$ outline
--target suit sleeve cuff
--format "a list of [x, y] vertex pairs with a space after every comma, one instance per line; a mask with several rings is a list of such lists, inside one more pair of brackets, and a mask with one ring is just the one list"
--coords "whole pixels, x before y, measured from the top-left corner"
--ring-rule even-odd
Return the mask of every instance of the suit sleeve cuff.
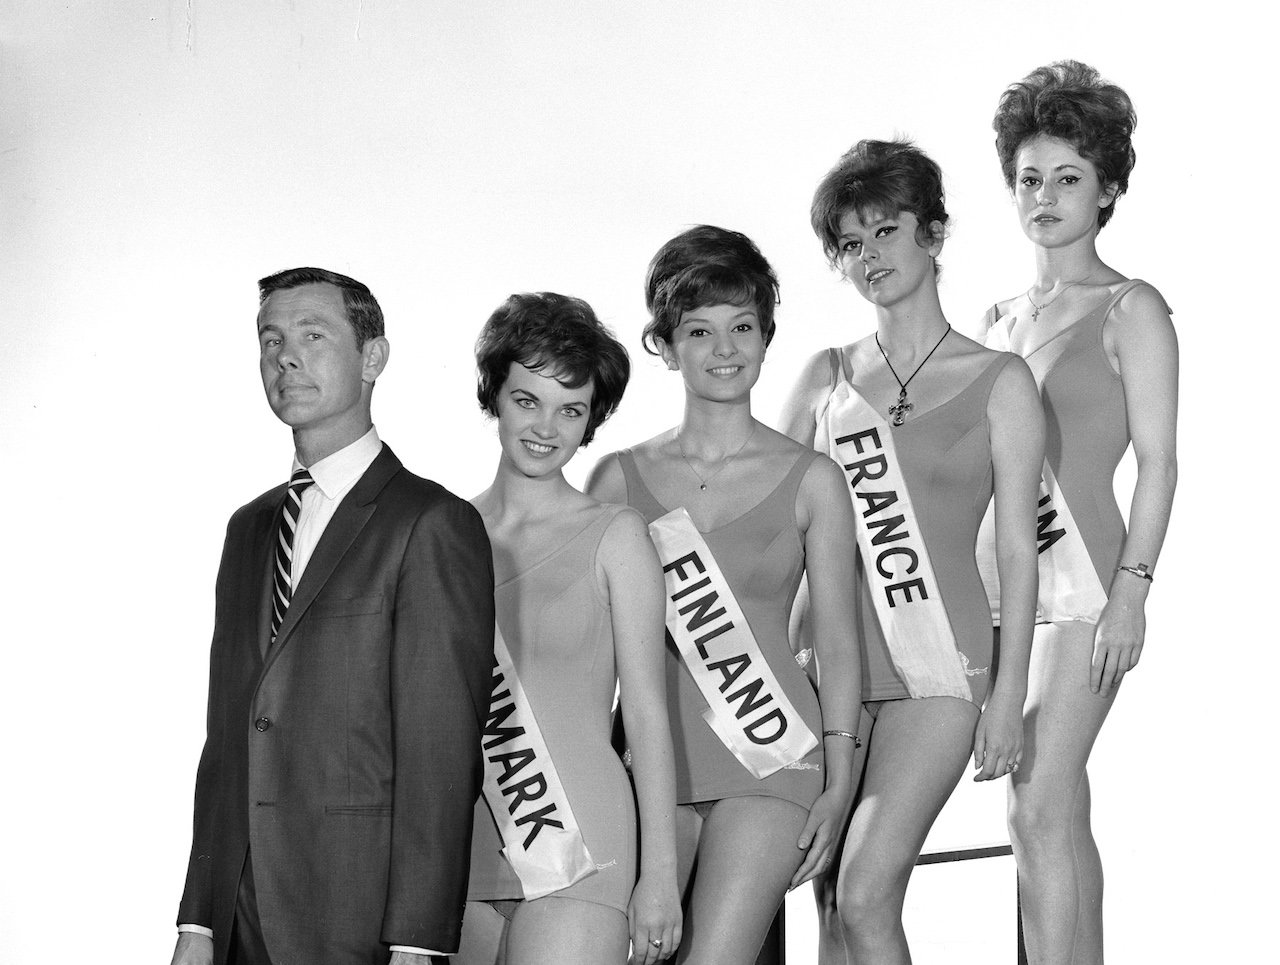
[[177, 929], [179, 933], [188, 932], [203, 935], [211, 939], [213, 938], [213, 933], [212, 929], [202, 926], [194, 924], [179, 924]]
[[444, 953], [413, 946], [397, 945], [389, 945], [390, 952], [403, 952], [418, 955], [425, 955], [446, 956], [452, 953]]

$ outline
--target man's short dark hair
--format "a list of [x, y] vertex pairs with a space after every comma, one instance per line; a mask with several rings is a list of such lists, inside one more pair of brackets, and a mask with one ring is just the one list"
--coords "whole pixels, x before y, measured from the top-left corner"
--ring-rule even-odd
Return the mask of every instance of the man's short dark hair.
[[385, 336], [385, 327], [382, 311], [375, 297], [367, 286], [351, 277], [324, 269], [312, 267], [301, 267], [285, 270], [268, 276], [258, 281], [260, 306], [272, 293], [312, 284], [329, 284], [341, 289], [347, 319], [353, 330], [358, 348], [362, 348], [369, 339]]

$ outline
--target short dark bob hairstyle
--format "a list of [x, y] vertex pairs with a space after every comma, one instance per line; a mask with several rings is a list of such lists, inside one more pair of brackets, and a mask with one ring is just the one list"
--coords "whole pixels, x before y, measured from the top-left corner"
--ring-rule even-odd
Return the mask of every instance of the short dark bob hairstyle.
[[626, 350], [601, 323], [588, 303], [580, 299], [551, 292], [513, 294], [488, 318], [477, 341], [475, 350], [478, 373], [477, 395], [481, 409], [496, 418], [498, 397], [513, 361], [554, 378], [569, 388], [579, 388], [591, 380], [593, 388], [587, 426], [581, 445], [585, 447], [593, 440], [596, 429], [614, 413], [622, 398], [629, 379], [630, 363]]
[[1099, 230], [1111, 219], [1117, 199], [1126, 192], [1137, 155], [1130, 141], [1137, 122], [1136, 113], [1125, 90], [1102, 79], [1097, 70], [1076, 60], [1065, 60], [1038, 68], [1003, 93], [992, 123], [996, 134], [996, 149], [1008, 189], [1014, 189], [1017, 152], [1025, 142], [1038, 136], [1057, 138], [1071, 144], [1076, 152], [1096, 166], [1102, 186], [1116, 185], [1111, 203], [1097, 211]]
[[310, 284], [329, 284], [341, 289], [347, 319], [353, 330], [358, 348], [362, 348], [369, 339], [385, 336], [385, 327], [383, 313], [375, 297], [366, 285], [350, 277], [324, 269], [312, 267], [302, 267], [282, 271], [261, 279], [258, 283], [260, 307], [273, 292], [295, 288]]
[[775, 333], [774, 311], [780, 297], [777, 275], [759, 249], [744, 233], [708, 225], [698, 225], [681, 233], [662, 246], [650, 261], [645, 282], [645, 299], [651, 318], [642, 333], [642, 345], [648, 353], [658, 355], [660, 342], [669, 344], [685, 312], [713, 305], [754, 305], [759, 319], [763, 341], [767, 348]]
[[[820, 182], [814, 194], [810, 210], [811, 225], [831, 266], [838, 269], [840, 261], [839, 221], [847, 213], [853, 210], [863, 222], [877, 218], [892, 218], [902, 212], [910, 212], [917, 219], [916, 242], [925, 248], [938, 239], [929, 230], [933, 222], [942, 223], [944, 231], [949, 222], [940, 166], [907, 139], [888, 141], [863, 139], [847, 150]], [[935, 261], [935, 272], [941, 271]]]

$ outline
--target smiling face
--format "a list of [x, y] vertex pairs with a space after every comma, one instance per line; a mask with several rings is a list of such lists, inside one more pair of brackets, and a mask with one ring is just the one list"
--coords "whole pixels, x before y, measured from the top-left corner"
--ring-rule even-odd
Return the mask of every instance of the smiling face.
[[890, 216], [876, 216], [868, 213], [866, 222], [856, 210], [848, 210], [840, 218], [838, 224], [838, 262], [840, 269], [866, 299], [879, 307], [887, 308], [913, 295], [924, 285], [936, 285], [934, 262], [942, 247], [942, 225], [935, 221], [930, 227], [933, 240], [924, 246], [919, 243], [920, 225], [915, 215], [905, 210]]
[[503, 458], [525, 476], [537, 478], [558, 474], [578, 450], [588, 426], [593, 388], [591, 380], [576, 388], [566, 387], [545, 370], [532, 370], [518, 362], [512, 362], [505, 380], [497, 396], [497, 411]]
[[1048, 248], [1064, 247], [1083, 238], [1091, 238], [1098, 232], [1098, 210], [1112, 204], [1116, 186], [1101, 184], [1096, 166], [1078, 153], [1070, 143], [1057, 138], [1038, 136], [1023, 143], [1017, 151], [1015, 162], [1014, 196], [1023, 232], [1036, 244]]
[[683, 312], [669, 342], [659, 342], [662, 357], [669, 367], [682, 373], [688, 392], [715, 401], [730, 401], [749, 393], [759, 376], [765, 353], [765, 348], [757, 310], [754, 305], [719, 304], [700, 307]]
[[258, 317], [261, 375], [268, 402], [279, 419], [305, 437], [308, 448], [334, 451], [356, 439], [370, 428], [370, 399], [372, 386], [387, 360], [387, 339], [376, 336], [358, 348], [353, 329], [349, 323], [340, 288], [326, 283], [315, 283], [272, 292], [261, 305]]

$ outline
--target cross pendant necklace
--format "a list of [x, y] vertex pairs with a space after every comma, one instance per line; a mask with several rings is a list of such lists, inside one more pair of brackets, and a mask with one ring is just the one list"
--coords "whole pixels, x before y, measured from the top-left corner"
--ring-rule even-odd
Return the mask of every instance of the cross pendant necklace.
[[905, 382], [899, 378], [881, 344], [877, 333], [875, 337], [876, 344], [890, 371], [900, 387], [900, 391], [897, 402], [889, 407], [889, 413], [892, 417], [891, 425], [897, 427], [904, 425], [906, 416], [914, 407], [908, 400], [907, 387], [941, 345], [951, 330], [949, 322], [940, 339], [911, 374]]
[[892, 425], [896, 426], [900, 426], [904, 424], [906, 414], [910, 412], [914, 407], [912, 403], [908, 401], [906, 387], [902, 384], [897, 402], [889, 407], [888, 412], [893, 418]]

